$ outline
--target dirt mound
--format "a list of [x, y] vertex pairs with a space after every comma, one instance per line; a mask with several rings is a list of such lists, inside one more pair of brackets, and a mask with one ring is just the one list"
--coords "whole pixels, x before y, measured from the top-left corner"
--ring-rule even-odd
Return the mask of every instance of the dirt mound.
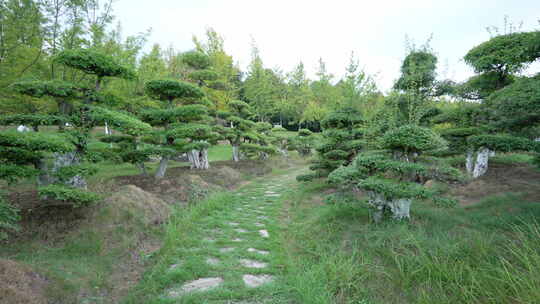
[[47, 284], [46, 280], [26, 266], [10, 260], [0, 259], [0, 303], [21, 304], [46, 304], [47, 302], [45, 295], [45, 287]]
[[488, 171], [486, 175], [474, 180], [468, 184], [454, 187], [451, 189], [450, 194], [461, 201], [462, 205], [469, 205], [477, 203], [486, 197], [497, 195], [509, 192], [522, 193], [525, 201], [532, 202], [540, 202], [540, 171], [530, 165], [524, 164], [504, 164], [490, 163]]
[[109, 224], [123, 224], [134, 219], [145, 226], [157, 225], [165, 222], [170, 214], [170, 206], [164, 201], [153, 194], [145, 191], [134, 185], [127, 185], [120, 188], [103, 202], [103, 208], [99, 211], [107, 217]]

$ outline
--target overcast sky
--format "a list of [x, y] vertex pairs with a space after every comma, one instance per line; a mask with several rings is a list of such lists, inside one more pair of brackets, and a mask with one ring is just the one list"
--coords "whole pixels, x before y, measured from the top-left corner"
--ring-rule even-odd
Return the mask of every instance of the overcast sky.
[[[399, 75], [400, 64], [405, 55], [405, 36], [411, 39], [420, 46], [433, 34], [431, 45], [439, 57], [439, 74], [444, 78], [462, 80], [473, 74], [461, 59], [468, 50], [491, 37], [485, 27], [492, 26], [504, 27], [504, 17], [515, 23], [523, 22], [523, 30], [539, 29], [540, 11], [540, 0], [370, 0], [334, 0], [330, 1], [302, 0], [116, 0], [115, 15], [122, 25], [124, 35], [131, 35], [152, 29], [148, 47], [157, 42], [164, 47], [171, 45], [181, 51], [193, 49], [192, 36], [203, 37], [206, 28], [211, 27], [224, 37], [226, 50], [245, 69], [250, 60], [251, 36], [256, 40], [265, 66], [272, 68], [278, 66], [285, 71], [289, 71], [301, 60], [312, 77], [317, 69], [319, 58], [323, 58], [329, 71], [338, 77], [342, 76], [353, 50], [367, 72], [377, 75], [377, 83], [383, 91], [388, 90]], [[540, 71], [540, 63], [530, 68], [534, 71]]]

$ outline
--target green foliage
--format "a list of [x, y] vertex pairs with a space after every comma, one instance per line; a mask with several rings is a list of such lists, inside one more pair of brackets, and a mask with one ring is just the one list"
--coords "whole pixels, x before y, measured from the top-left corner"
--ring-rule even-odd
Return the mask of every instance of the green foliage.
[[159, 100], [166, 101], [172, 101], [175, 99], [194, 99], [201, 98], [205, 95], [202, 90], [196, 86], [192, 84], [175, 80], [153, 80], [146, 83], [145, 88], [146, 93], [151, 97]]
[[93, 165], [84, 164], [82, 165], [77, 165], [65, 166], [58, 169], [54, 174], [58, 179], [59, 183], [64, 183], [68, 181], [72, 178], [76, 176], [88, 177], [94, 175], [98, 172], [98, 168]]
[[139, 136], [143, 135], [152, 131], [152, 127], [148, 124], [141, 121], [135, 117], [131, 115], [109, 110], [104, 108], [98, 107], [92, 107], [92, 118], [97, 122], [103, 123], [107, 121], [111, 128], [116, 129], [121, 132], [128, 135], [135, 136]]
[[48, 185], [50, 186], [40, 187], [38, 190], [39, 194], [41, 197], [55, 200], [64, 202], [69, 204], [75, 207], [81, 207], [90, 205], [95, 203], [101, 200], [101, 197], [97, 194], [82, 190], [61, 185]]
[[381, 144], [383, 148], [388, 149], [401, 151], [407, 153], [411, 152], [415, 153], [419, 153], [437, 150], [445, 150], [447, 143], [442, 138], [433, 131], [427, 128], [421, 127], [414, 125], [406, 125], [390, 131], [385, 134], [381, 140]]
[[368, 178], [361, 180], [358, 184], [359, 187], [368, 191], [372, 191], [378, 194], [383, 195], [386, 200], [389, 200], [405, 198], [415, 198], [420, 199], [429, 197], [433, 194], [421, 185], [416, 183], [406, 182], [398, 182], [394, 181], [394, 180], [376, 177], [368, 177]]
[[406, 91], [411, 90], [417, 91], [431, 89], [431, 87], [435, 81], [436, 71], [437, 57], [428, 50], [413, 50], [407, 55], [402, 64], [401, 69], [401, 76], [395, 84], [395, 88]]
[[39, 171], [33, 168], [27, 166], [11, 164], [7, 163], [1, 163], [2, 154], [0, 151], [0, 180], [5, 180], [9, 184], [13, 183], [20, 179], [28, 178], [38, 175]]
[[152, 125], [161, 126], [179, 121], [185, 122], [196, 121], [204, 119], [208, 114], [208, 108], [202, 105], [184, 105], [186, 106], [176, 107], [172, 109], [160, 109], [143, 111], [141, 114], [142, 120], [146, 121]]
[[50, 81], [27, 81], [14, 83], [13, 87], [18, 93], [30, 96], [39, 98], [43, 97], [48, 96], [59, 98], [75, 98], [78, 94], [78, 90], [76, 86], [68, 82], [57, 80]]
[[496, 36], [485, 42], [475, 47], [468, 52], [464, 58], [466, 63], [472, 66], [477, 73], [492, 71], [496, 71], [509, 74], [515, 73], [520, 71], [524, 68], [526, 63], [534, 62], [540, 55], [540, 31], [535, 31], [531, 32], [519, 32]]
[[8, 203], [0, 196], [0, 241], [2, 241], [8, 237], [7, 232], [20, 230], [17, 224], [20, 219], [19, 210], [13, 206]]
[[54, 115], [38, 114], [13, 114], [11, 115], [3, 115], [0, 119], [0, 124], [5, 126], [10, 125], [29, 125], [35, 127], [47, 125], [54, 125], [63, 124], [67, 121], [66, 117]]
[[136, 76], [132, 70], [120, 64], [112, 57], [96, 51], [85, 49], [75, 49], [71, 50], [66, 50], [59, 53], [55, 58], [56, 62], [63, 64], [67, 66], [84, 72], [88, 74], [93, 74], [99, 77], [116, 77], [126, 79], [134, 79]]
[[468, 142], [471, 147], [477, 149], [481, 148], [485, 148], [489, 149], [493, 151], [503, 152], [522, 151], [535, 151], [539, 144], [533, 141], [526, 138], [513, 136], [509, 135], [476, 135], [468, 138]]
[[33, 151], [63, 152], [69, 152], [74, 149], [73, 145], [67, 141], [65, 137], [60, 135], [31, 132], [22, 132], [6, 131], [4, 132], [0, 132], [0, 146], [21, 148], [26, 150]]
[[[490, 114], [493, 125], [499, 129], [511, 131], [512, 132], [521, 133], [529, 131], [533, 128], [540, 126], [540, 76], [529, 78], [520, 78], [513, 83], [494, 93], [486, 99], [486, 107]], [[532, 136], [539, 136], [533, 132]]]
[[200, 70], [209, 68], [211, 64], [209, 56], [201, 52], [197, 51], [189, 51], [191, 52], [186, 52], [182, 54], [182, 61], [190, 67], [197, 70]]

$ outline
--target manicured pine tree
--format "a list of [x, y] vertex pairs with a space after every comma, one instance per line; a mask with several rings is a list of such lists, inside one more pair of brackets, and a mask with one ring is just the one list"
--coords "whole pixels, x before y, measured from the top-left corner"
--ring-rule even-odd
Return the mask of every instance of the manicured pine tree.
[[357, 110], [350, 108], [345, 108], [331, 113], [320, 123], [323, 129], [322, 136], [322, 142], [316, 149], [318, 153], [317, 158], [309, 168], [315, 172], [310, 174], [297, 176], [297, 179], [306, 181], [315, 178], [328, 176], [331, 172], [341, 166], [347, 166], [358, 154], [365, 144], [363, 140], [363, 131], [361, 128], [362, 119], [360, 114]]
[[290, 141], [289, 148], [298, 152], [300, 156], [305, 157], [311, 156], [313, 150], [315, 145], [315, 140], [313, 132], [307, 129], [300, 129], [297, 135], [293, 137]]
[[[199, 151], [206, 151], [209, 145], [205, 140], [212, 138], [214, 134], [211, 127], [207, 124], [209, 120], [207, 107], [200, 104], [193, 104], [199, 102], [204, 97], [204, 93], [199, 87], [189, 83], [175, 80], [154, 80], [147, 83], [145, 89], [147, 94], [153, 98], [161, 101], [166, 102], [165, 108], [157, 110], [150, 110], [143, 113], [143, 120], [156, 127], [163, 127], [160, 137], [164, 140], [160, 143], [162, 148], [166, 148], [162, 150], [160, 164], [155, 175], [156, 178], [163, 178], [167, 169], [168, 162], [173, 155], [181, 153], [188, 153], [192, 168], [203, 169], [208, 168], [208, 161], [207, 156]], [[177, 100], [181, 105], [176, 105]]]
[[228, 140], [232, 147], [232, 158], [236, 163], [242, 159], [242, 155], [240, 149], [241, 144], [246, 141], [247, 138], [255, 138], [254, 133], [255, 123], [250, 119], [253, 115], [248, 104], [242, 101], [234, 100], [228, 103], [229, 112], [219, 112], [219, 117], [225, 121], [226, 127], [220, 128], [220, 132], [224, 138]]
[[536, 144], [531, 141], [540, 136], [540, 115], [538, 102], [540, 77], [521, 77], [517, 75], [529, 64], [540, 58], [540, 31], [513, 33], [497, 36], [471, 49], [464, 58], [466, 63], [473, 67], [478, 74], [472, 77], [466, 82], [456, 87], [455, 94], [471, 99], [482, 100], [480, 107], [487, 117], [482, 123], [477, 126], [482, 132], [468, 138], [468, 146], [466, 167], [473, 178], [477, 178], [485, 174], [488, 169], [489, 157], [496, 151], [505, 152], [521, 150], [532, 151], [537, 149]]
[[[104, 100], [105, 96], [101, 93], [102, 83], [108, 77], [116, 77], [126, 79], [134, 79], [135, 75], [133, 71], [119, 64], [111, 57], [101, 53], [86, 49], [74, 49], [60, 52], [55, 58], [55, 62], [80, 71], [86, 74], [95, 76], [95, 86], [92, 88], [78, 88], [84, 92], [83, 104], [78, 104], [76, 108], [71, 114], [69, 118], [69, 122], [73, 127], [68, 131], [76, 148], [74, 152], [58, 155], [55, 160], [55, 168], [75, 165], [79, 165], [83, 160], [88, 151], [88, 141], [90, 137], [90, 131], [96, 126], [106, 123], [106, 121], [101, 120], [99, 115], [95, 116], [94, 111], [100, 108], [95, 106]], [[75, 176], [68, 183], [76, 187], [86, 188], [86, 180], [80, 176]]]
[[431, 199], [437, 204], [445, 206], [456, 204], [454, 200], [438, 196], [438, 193], [423, 186], [427, 180], [456, 181], [461, 179], [460, 170], [440, 164], [429, 164], [423, 161], [422, 154], [445, 148], [446, 143], [432, 130], [414, 125], [406, 125], [387, 132], [381, 140], [380, 144], [384, 151], [365, 152], [359, 155], [347, 166], [342, 166], [331, 173], [328, 178], [329, 182], [341, 187], [362, 189], [368, 193], [368, 205], [374, 209], [373, 218], [378, 223], [386, 214], [397, 220], [410, 219], [410, 207], [413, 199]]

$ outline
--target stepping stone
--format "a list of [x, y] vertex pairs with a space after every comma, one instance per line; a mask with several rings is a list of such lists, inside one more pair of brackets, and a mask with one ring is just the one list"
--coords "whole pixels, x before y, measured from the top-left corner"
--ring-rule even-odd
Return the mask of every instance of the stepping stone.
[[269, 237], [269, 234], [267, 230], [259, 230], [259, 233], [262, 237], [267, 238]]
[[241, 265], [245, 267], [252, 268], [265, 268], [269, 265], [266, 263], [248, 259], [241, 259], [240, 262]]
[[277, 194], [275, 192], [271, 191], [265, 191], [265, 194]]
[[169, 292], [169, 297], [177, 297], [183, 294], [183, 293], [187, 293], [197, 291], [206, 291], [217, 287], [223, 283], [223, 279], [218, 277], [216, 278], [203, 278], [189, 282], [185, 284], [178, 290], [174, 290]]
[[226, 253], [234, 251], [235, 248], [231, 247], [227, 247], [223, 248], [220, 248], [219, 251], [221, 253]]
[[220, 260], [216, 258], [210, 257], [206, 259], [206, 263], [210, 265], [214, 265], [214, 266], [219, 264], [220, 262]]
[[240, 228], [235, 229], [235, 231], [239, 233], [244, 233], [249, 232], [247, 230]]
[[262, 223], [255, 223], [254, 225], [258, 227], [263, 227], [266, 225]]
[[248, 248], [247, 251], [253, 253], [255, 253], [263, 255], [267, 255], [271, 252], [268, 251], [260, 250], [258, 250], [254, 248]]
[[236, 242], [242, 242], [243, 240], [244, 239], [236, 238], [231, 241]]
[[251, 275], [247, 274], [249, 275], [243, 275], [243, 280], [246, 285], [247, 286], [253, 288], [258, 287], [266, 283], [272, 282], [273, 280], [273, 276], [269, 275]]

